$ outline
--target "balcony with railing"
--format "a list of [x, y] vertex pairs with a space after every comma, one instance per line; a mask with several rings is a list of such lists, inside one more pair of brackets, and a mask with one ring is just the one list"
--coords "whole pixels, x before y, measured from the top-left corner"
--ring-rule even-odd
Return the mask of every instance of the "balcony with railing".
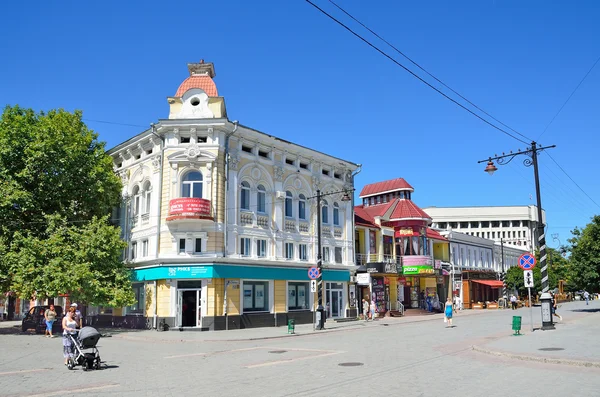
[[295, 233], [297, 232], [296, 222], [295, 220], [287, 219], [285, 221], [285, 230], [286, 232]]
[[141, 225], [148, 225], [150, 220], [150, 215], [149, 213], [145, 213], [141, 215]]
[[332, 236], [332, 230], [331, 226], [322, 225], [322, 231], [321, 229], [322, 235], [323, 237], [327, 237], [328, 238]]
[[309, 233], [309, 222], [300, 220], [302, 221], [299, 222], [299, 232], [302, 233]]
[[265, 229], [268, 229], [269, 227], [269, 217], [266, 215], [262, 215], [260, 214], [256, 216], [256, 221], [257, 227]]
[[343, 229], [340, 227], [334, 227], [334, 237], [337, 238], [341, 238], [343, 234]]
[[240, 225], [243, 226], [253, 225], [253, 215], [255, 215], [251, 212], [241, 212], [240, 215]]

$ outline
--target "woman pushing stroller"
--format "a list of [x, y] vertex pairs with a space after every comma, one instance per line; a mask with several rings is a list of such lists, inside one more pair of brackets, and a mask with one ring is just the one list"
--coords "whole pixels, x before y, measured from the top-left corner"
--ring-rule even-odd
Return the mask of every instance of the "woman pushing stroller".
[[64, 364], [68, 366], [69, 359], [74, 360], [74, 350], [73, 339], [69, 336], [77, 334], [77, 323], [74, 318], [75, 312], [75, 308], [71, 307], [62, 321], [63, 333], [63, 348]]

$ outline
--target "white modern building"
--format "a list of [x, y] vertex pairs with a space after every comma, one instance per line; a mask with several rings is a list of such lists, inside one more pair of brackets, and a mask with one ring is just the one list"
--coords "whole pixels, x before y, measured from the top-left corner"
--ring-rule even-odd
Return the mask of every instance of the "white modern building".
[[[441, 230], [449, 230], [456, 231], [473, 236], [492, 240], [499, 243], [503, 241], [505, 246], [520, 247], [532, 251], [537, 249], [538, 245], [536, 237], [537, 233], [538, 220], [537, 207], [533, 205], [522, 206], [485, 206], [463, 207], [428, 207], [422, 209], [433, 218], [432, 227]], [[542, 211], [543, 222], [545, 223], [545, 211]]]

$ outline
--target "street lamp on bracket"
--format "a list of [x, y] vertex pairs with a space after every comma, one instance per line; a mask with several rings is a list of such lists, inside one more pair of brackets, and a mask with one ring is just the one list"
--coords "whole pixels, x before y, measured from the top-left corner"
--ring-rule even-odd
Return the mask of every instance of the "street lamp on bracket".
[[322, 266], [322, 241], [321, 208], [321, 201], [323, 197], [339, 194], [343, 193], [343, 194], [340, 200], [344, 202], [351, 201], [350, 193], [354, 191], [354, 188], [353, 188], [325, 193], [321, 193], [320, 189], [316, 189], [316, 195], [306, 199], [316, 199], [317, 203], [317, 264], [318, 274], [317, 283], [318, 305], [317, 311], [320, 311], [320, 320], [318, 325], [318, 329], [323, 329], [325, 317], [323, 303], [323, 282], [322, 275], [323, 277]]
[[[516, 157], [520, 155], [528, 156], [523, 161], [523, 165], [529, 167], [533, 165], [536, 189], [538, 222], [537, 226], [538, 232], [538, 239], [540, 250], [540, 260], [542, 279], [542, 300], [547, 301], [552, 298], [548, 292], [549, 288], [548, 270], [545, 235], [545, 227], [543, 221], [540, 188], [538, 165], [538, 153], [544, 150], [557, 147], [554, 145], [542, 147], [537, 145], [534, 140], [529, 147], [523, 151], [511, 152], [507, 154], [503, 153], [501, 156], [495, 155], [487, 159], [478, 161], [478, 163], [488, 162], [484, 171], [491, 175], [499, 169], [494, 165], [494, 160], [499, 165], [505, 165], [509, 163]], [[543, 324], [542, 329], [554, 329], [552, 319], [552, 315], [547, 313], [544, 309], [547, 305], [542, 304], [542, 318]]]

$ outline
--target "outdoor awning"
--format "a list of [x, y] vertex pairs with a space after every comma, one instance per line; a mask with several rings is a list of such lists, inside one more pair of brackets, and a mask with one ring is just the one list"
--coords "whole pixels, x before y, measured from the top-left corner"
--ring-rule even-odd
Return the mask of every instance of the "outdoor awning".
[[502, 288], [503, 286], [503, 282], [499, 280], [472, 280], [470, 281], [488, 286], [489, 286], [492, 288]]

